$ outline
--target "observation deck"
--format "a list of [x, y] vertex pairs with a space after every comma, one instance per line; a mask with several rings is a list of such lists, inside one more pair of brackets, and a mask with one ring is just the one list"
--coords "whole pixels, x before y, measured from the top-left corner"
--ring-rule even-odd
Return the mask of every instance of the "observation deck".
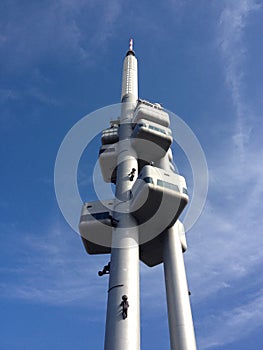
[[185, 179], [181, 176], [171, 171], [166, 171], [160, 168], [147, 165], [143, 167], [143, 168], [134, 184], [132, 190], [131, 211], [133, 215], [137, 220], [139, 224], [143, 224], [148, 230], [160, 230], [159, 233], [169, 227], [173, 226], [187, 204], [189, 199]]
[[164, 110], [160, 105], [160, 104], [155, 103], [155, 104], [145, 100], [139, 99], [135, 110], [133, 119], [133, 123], [137, 123], [139, 120], [144, 119], [148, 120], [163, 126], [165, 127], [169, 127], [170, 125], [170, 121], [168, 113], [164, 111]]
[[113, 227], [112, 213], [114, 204], [114, 200], [109, 200], [107, 201], [97, 201], [84, 203], [81, 214], [79, 226], [79, 229], [85, 249], [90, 254], [106, 254], [111, 252], [112, 227]]
[[173, 140], [171, 130], [168, 128], [154, 122], [144, 119], [139, 119], [133, 131], [131, 139], [131, 144], [137, 153], [138, 157], [141, 159], [149, 162], [158, 160], [164, 157], [171, 145]]

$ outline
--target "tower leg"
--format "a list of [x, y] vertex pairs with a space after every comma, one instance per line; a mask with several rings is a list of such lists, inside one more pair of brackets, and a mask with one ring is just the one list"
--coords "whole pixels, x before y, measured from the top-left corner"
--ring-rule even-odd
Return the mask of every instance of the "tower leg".
[[[136, 234], [137, 229], [136, 226], [133, 232], [126, 235], [117, 228], [113, 234], [113, 243], [121, 248], [113, 248], [111, 256], [110, 275], [107, 311], [105, 342], [105, 350], [140, 350], [140, 314], [139, 291], [139, 251]], [[128, 308], [126, 307], [127, 315], [122, 305], [123, 296], [127, 296]]]
[[186, 275], [182, 250], [177, 223], [174, 226], [165, 232], [163, 243], [163, 255], [166, 290], [169, 325], [171, 350], [196, 350], [196, 343], [191, 310]]
[[[126, 101], [130, 99], [130, 103], [123, 103], [122, 107], [121, 120], [119, 131], [119, 136], [121, 141], [118, 146], [119, 150], [118, 160], [115, 207], [114, 215], [118, 222], [117, 227], [113, 229], [112, 236], [112, 241], [110, 273], [105, 340], [105, 350], [140, 350], [140, 311], [139, 278], [139, 258], [138, 229], [136, 220], [129, 214], [129, 210], [130, 191], [137, 176], [138, 171], [138, 167], [136, 155], [130, 144], [130, 136], [132, 132], [132, 128], [131, 121], [136, 103], [133, 96], [127, 94]], [[129, 174], [133, 173], [132, 180]]]

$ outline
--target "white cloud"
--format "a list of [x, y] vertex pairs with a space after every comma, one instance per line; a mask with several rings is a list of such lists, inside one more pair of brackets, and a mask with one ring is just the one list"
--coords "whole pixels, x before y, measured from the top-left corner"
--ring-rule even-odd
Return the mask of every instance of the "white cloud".
[[115, 24], [121, 13], [121, 8], [122, 2], [118, 0], [112, 0], [114, 1], [104, 3], [105, 8], [103, 10], [102, 15], [99, 21], [99, 26], [98, 30], [95, 30], [93, 36], [92, 41], [92, 45], [96, 50], [98, 47], [101, 49], [108, 46], [107, 42], [111, 37], [114, 33], [115, 29]]
[[251, 114], [252, 108], [247, 103], [244, 94], [243, 96], [244, 80], [244, 65], [247, 53], [243, 38], [243, 35], [248, 24], [249, 16], [254, 12], [259, 10], [261, 6], [253, 0], [248, 0], [236, 1], [233, 0], [225, 2], [225, 6], [221, 14], [218, 26], [219, 42], [220, 49], [223, 60], [226, 85], [230, 91], [237, 118], [236, 123], [236, 131], [234, 136], [233, 134], [233, 142], [237, 147], [241, 163], [244, 161], [244, 149], [248, 142], [251, 129], [248, 124], [248, 120], [247, 115]]
[[224, 10], [221, 15], [218, 29], [221, 43], [220, 49], [224, 60], [225, 80], [231, 95], [236, 114], [236, 131], [232, 138], [232, 145], [229, 139], [225, 139], [217, 149], [209, 151], [208, 159], [210, 183], [208, 202], [203, 215], [188, 237], [189, 247], [186, 257], [190, 286], [193, 291], [193, 302], [196, 308], [201, 306], [208, 310], [214, 305], [222, 303], [215, 316], [211, 314], [201, 319], [202, 329], [199, 348], [210, 348], [230, 343], [248, 335], [262, 323], [262, 296], [255, 296], [255, 290], [262, 290], [263, 283], [262, 278], [254, 278], [262, 271], [263, 262], [262, 247], [263, 241], [262, 230], [263, 220], [261, 210], [261, 204], [263, 192], [263, 169], [262, 162], [263, 154], [259, 146], [261, 138], [260, 130], [253, 130], [253, 141], [250, 137], [250, 133], [253, 128], [250, 124], [253, 111], [243, 93], [246, 82], [244, 78], [245, 62], [247, 53], [243, 36], [250, 14], [260, 8], [254, 1], [242, 1], [238, 2], [227, 2]]
[[97, 273], [104, 263], [109, 261], [107, 256], [102, 256], [90, 257], [84, 253], [84, 249], [80, 238], [72, 231], [65, 229], [65, 225], [55, 225], [48, 230], [48, 234], [42, 231], [40, 234], [20, 234], [19, 247], [16, 248], [14, 262], [4, 267], [0, 271], [2, 275], [8, 274], [8, 278], [3, 280], [1, 287], [1, 293], [2, 297], [9, 298], [22, 299], [32, 303], [39, 303], [54, 304], [58, 305], [72, 303], [76, 305], [80, 303], [85, 299], [85, 306], [93, 308], [95, 295], [98, 302], [95, 306], [99, 309], [105, 307], [106, 294], [107, 288], [107, 280], [98, 277]]
[[210, 318], [208, 322], [204, 323], [209, 323], [208, 327], [211, 327], [211, 331], [207, 333], [209, 333], [207, 337], [200, 339], [199, 346], [203, 349], [207, 349], [212, 348], [216, 346], [225, 345], [233, 342], [237, 339], [240, 340], [248, 335], [257, 328], [262, 327], [263, 319], [263, 300], [262, 289], [258, 295], [254, 295], [253, 299], [241, 306], [236, 307], [228, 311], [224, 312], [217, 316]]
[[[262, 212], [263, 180], [263, 152], [258, 146], [261, 135], [259, 130], [254, 135], [254, 142], [247, 145], [243, 150], [243, 161], [241, 165], [234, 145], [226, 140], [214, 150], [210, 150], [208, 161], [211, 182], [205, 211], [198, 222], [188, 236], [189, 251], [185, 255], [193, 303], [195, 308], [199, 310], [206, 310], [204, 317], [197, 314], [198, 321], [202, 326], [197, 323], [199, 345], [202, 349], [219, 346], [233, 342], [248, 335], [257, 328], [262, 321], [262, 296], [255, 296], [255, 291], [262, 290], [263, 282], [261, 275], [263, 264], [263, 256], [262, 252], [263, 238], [262, 232], [263, 222]], [[216, 309], [215, 315], [210, 311]], [[257, 302], [260, 312], [256, 308]]]
[[50, 59], [65, 63], [75, 63], [89, 64], [95, 61], [96, 51], [101, 50], [108, 46], [107, 40], [114, 32], [114, 25], [120, 14], [121, 2], [117, 0], [107, 3], [98, 4], [96, 1], [86, 1], [78, 0], [74, 2], [66, 0], [39, 4], [28, 3], [22, 10], [18, 2], [8, 4], [7, 10], [10, 15], [3, 19], [2, 24], [2, 32], [1, 37], [6, 39], [0, 41], [5, 52], [2, 56], [2, 64], [4, 64], [6, 69], [22, 68], [27, 69], [42, 62], [48, 62]]
[[[228, 150], [220, 155], [212, 155], [213, 159], [217, 159], [217, 163], [211, 159], [210, 163], [213, 181], [210, 185], [210, 191], [206, 208], [201, 218], [188, 237], [190, 245], [189, 252], [186, 257], [190, 269], [191, 281], [200, 300], [204, 300], [208, 296], [218, 292], [224, 283], [231, 285], [239, 280], [248, 276], [251, 271], [263, 263], [263, 257], [261, 249], [263, 242], [261, 231], [263, 223], [260, 204], [263, 193], [263, 167], [260, 160], [263, 156], [262, 151], [251, 150], [245, 152], [245, 164], [246, 172], [241, 173], [239, 160], [235, 158], [235, 153]], [[200, 264], [195, 264], [200, 258]], [[205, 290], [201, 285], [206, 285]]]

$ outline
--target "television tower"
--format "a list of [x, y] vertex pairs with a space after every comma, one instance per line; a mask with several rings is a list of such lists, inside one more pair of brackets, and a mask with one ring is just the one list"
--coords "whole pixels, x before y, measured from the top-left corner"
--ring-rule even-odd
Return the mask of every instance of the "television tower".
[[163, 263], [164, 267], [169, 325], [171, 350], [196, 350], [196, 345], [183, 254], [187, 248], [183, 224], [178, 219], [189, 199], [185, 179], [175, 172], [172, 152], [170, 147], [173, 141], [168, 113], [158, 104], [138, 99], [138, 76], [137, 61], [133, 48], [132, 38], [123, 65], [120, 118], [110, 122], [110, 127], [102, 131], [99, 161], [104, 181], [116, 184], [115, 199], [84, 203], [82, 210], [79, 227], [86, 251], [90, 254], [111, 254], [110, 263], [103, 268], [99, 275], [109, 274], [109, 282], [105, 340], [104, 350], [140, 350], [140, 306], [139, 283], [139, 259], [150, 267]]

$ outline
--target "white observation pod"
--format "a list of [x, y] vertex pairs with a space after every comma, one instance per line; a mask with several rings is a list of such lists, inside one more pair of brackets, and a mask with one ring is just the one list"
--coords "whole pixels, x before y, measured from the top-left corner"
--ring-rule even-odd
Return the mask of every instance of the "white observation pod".
[[145, 119], [167, 127], [171, 126], [170, 125], [170, 121], [168, 113], [164, 111], [162, 107], [158, 104], [154, 104], [148, 101], [139, 99], [134, 113], [133, 122], [136, 123], [141, 119]]
[[[137, 179], [132, 189], [131, 212], [140, 224], [144, 224], [150, 231], [154, 230], [155, 232], [160, 226], [160, 233], [167, 228], [173, 226], [187, 204], [189, 199], [187, 192], [186, 183], [184, 177], [170, 171], [166, 171], [162, 169], [148, 165], [144, 166]], [[162, 218], [161, 222], [157, 219]]]
[[114, 224], [114, 221], [112, 217], [112, 213], [114, 204], [114, 200], [108, 200], [104, 201], [99, 201], [87, 202], [83, 205], [80, 219], [79, 228], [83, 243], [87, 253], [92, 254], [106, 254], [111, 252], [112, 228]]

